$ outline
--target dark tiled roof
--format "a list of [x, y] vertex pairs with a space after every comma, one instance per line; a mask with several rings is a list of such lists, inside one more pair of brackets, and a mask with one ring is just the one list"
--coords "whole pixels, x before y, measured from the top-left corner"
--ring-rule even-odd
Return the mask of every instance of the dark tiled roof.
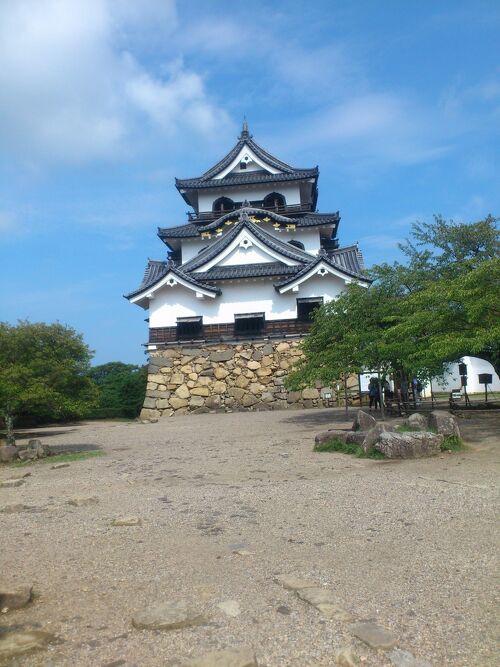
[[282, 182], [301, 180], [313, 178], [317, 178], [319, 174], [318, 167], [310, 169], [295, 170], [291, 173], [278, 173], [274, 174], [264, 171], [249, 171], [244, 173], [232, 174], [220, 179], [215, 179], [203, 180], [198, 178], [184, 179], [176, 179], [176, 188], [181, 189], [222, 188], [230, 186], [254, 184]]
[[289, 266], [279, 262], [270, 262], [268, 263], [260, 263], [244, 265], [222, 266], [216, 266], [205, 272], [199, 272], [194, 274], [198, 280], [209, 281], [244, 278], [274, 276], [282, 276], [295, 274], [302, 269], [302, 265]]
[[[314, 177], [318, 175], [318, 169], [297, 169], [273, 156], [254, 141], [252, 136], [249, 132], [247, 123], [245, 121], [241, 133], [235, 146], [215, 165], [199, 177], [187, 179], [176, 179], [177, 188], [190, 188], [211, 187], [233, 185], [244, 183], [266, 182], [261, 180], [251, 180], [253, 174], [253, 178], [257, 178], [260, 172], [250, 172], [225, 179], [214, 179], [214, 177], [230, 165], [232, 161], [236, 158], [245, 145], [258, 157], [264, 162], [283, 173], [279, 174], [264, 174], [272, 180], [279, 180], [278, 176], [284, 176], [283, 180], [290, 180], [285, 177], [291, 175], [294, 179]], [[246, 180], [233, 180], [241, 177]], [[261, 173], [260, 178], [265, 177]]]
[[367, 282], [371, 282], [364, 272], [364, 266], [363, 259], [358, 247], [355, 245], [339, 249], [333, 252], [329, 255], [324, 251], [320, 252], [317, 258], [315, 258], [309, 263], [304, 266], [301, 270], [291, 277], [275, 285], [276, 289], [284, 287], [294, 282], [305, 275], [312, 269], [323, 261], [332, 267], [348, 275], [362, 280]]
[[310, 261], [311, 256], [303, 251], [285, 242], [281, 241], [258, 226], [250, 221], [246, 218], [237, 223], [231, 230], [211, 245], [202, 253], [185, 263], [182, 268], [186, 271], [192, 271], [207, 263], [214, 258], [228, 246], [240, 232], [243, 228], [250, 230], [252, 234], [269, 248], [282, 255], [288, 258], [302, 263]]
[[203, 283], [196, 277], [187, 273], [179, 267], [174, 265], [170, 262], [165, 262], [153, 260], [149, 260], [145, 272], [143, 280], [138, 288], [124, 297], [130, 299], [156, 284], [170, 272], [194, 286], [215, 293], [220, 294], [220, 290], [209, 285]]
[[166, 228], [158, 228], [158, 234], [162, 239], [175, 238], [186, 238], [199, 236], [203, 231], [210, 231], [217, 228], [227, 220], [236, 217], [244, 211], [249, 215], [264, 215], [275, 221], [284, 224], [294, 224], [298, 227], [307, 227], [336, 224], [340, 221], [340, 217], [339, 212], [322, 214], [318, 213], [309, 213], [300, 217], [286, 217], [267, 210], [251, 207], [247, 207], [229, 212], [212, 222], [203, 225], [200, 223], [190, 223], [174, 227]]

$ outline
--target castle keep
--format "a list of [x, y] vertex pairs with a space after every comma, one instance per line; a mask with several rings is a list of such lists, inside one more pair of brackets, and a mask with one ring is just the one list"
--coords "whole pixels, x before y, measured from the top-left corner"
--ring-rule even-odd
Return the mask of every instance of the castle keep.
[[176, 180], [176, 188], [192, 210], [185, 225], [158, 229], [158, 237], [167, 245], [168, 255], [165, 261], [149, 261], [141, 285], [125, 298], [149, 312], [149, 337], [147, 348], [150, 358], [147, 392], [142, 417], [154, 417], [175, 412], [324, 406], [325, 388], [314, 387], [298, 392], [286, 392], [283, 378], [300, 355], [300, 341], [310, 330], [312, 310], [333, 299], [352, 281], [368, 285], [369, 281], [363, 271], [362, 256], [357, 246], [339, 247], [337, 233], [340, 217], [338, 213], [318, 213], [316, 209], [319, 171], [317, 167], [304, 169], [295, 168], [271, 155], [255, 142], [245, 123], [235, 146], [224, 158], [200, 177]]

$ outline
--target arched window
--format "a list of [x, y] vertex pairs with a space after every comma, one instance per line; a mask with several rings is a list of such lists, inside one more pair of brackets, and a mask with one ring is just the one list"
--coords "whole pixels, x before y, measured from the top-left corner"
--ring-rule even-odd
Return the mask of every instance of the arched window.
[[274, 192], [269, 194], [264, 198], [263, 203], [263, 208], [273, 209], [277, 209], [286, 205], [286, 201], [284, 196], [279, 193]]
[[234, 210], [235, 206], [233, 201], [229, 198], [225, 197], [220, 197], [213, 202], [213, 213], [222, 213]]
[[289, 243], [289, 244], [298, 248], [302, 250], [305, 250], [305, 247], [303, 243], [297, 240], [291, 240], [287, 242]]

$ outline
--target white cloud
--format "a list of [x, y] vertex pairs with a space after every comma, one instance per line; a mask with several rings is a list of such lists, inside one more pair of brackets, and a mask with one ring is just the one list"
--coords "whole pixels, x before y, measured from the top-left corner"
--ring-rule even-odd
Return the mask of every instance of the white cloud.
[[0, 87], [2, 98], [0, 109], [0, 144], [13, 154], [20, 155], [28, 162], [48, 159], [75, 162], [105, 157], [115, 157], [135, 144], [134, 137], [149, 121], [169, 138], [182, 128], [202, 136], [211, 132], [218, 123], [226, 122], [227, 118], [208, 97], [202, 77], [176, 61], [164, 77], [148, 72], [127, 48], [146, 41], [146, 35], [157, 41], [166, 40], [178, 24], [173, 1], [149, 0], [139, 3], [128, 0], [7, 0], [0, 5]]

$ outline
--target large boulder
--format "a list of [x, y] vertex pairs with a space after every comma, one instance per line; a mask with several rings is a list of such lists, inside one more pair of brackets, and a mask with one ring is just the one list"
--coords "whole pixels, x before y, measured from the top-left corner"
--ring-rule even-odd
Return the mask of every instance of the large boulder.
[[429, 420], [428, 424], [431, 429], [445, 436], [455, 436], [460, 437], [460, 430], [456, 418], [448, 412], [444, 411], [432, 411], [429, 416]]
[[315, 437], [315, 443], [316, 445], [325, 443], [335, 439], [341, 440], [342, 442], [346, 442], [349, 431], [339, 430], [332, 430], [334, 429], [317, 434]]
[[367, 432], [365, 431], [347, 431], [346, 443], [351, 444], [362, 446], [366, 436]]
[[440, 452], [440, 447], [444, 439], [443, 435], [427, 432], [417, 432], [403, 433], [383, 431], [380, 435], [378, 440], [373, 447], [382, 453], [388, 458], [418, 458], [436, 455]]
[[379, 441], [380, 435], [384, 432], [394, 432], [395, 428], [389, 424], [380, 422], [364, 434], [364, 439], [362, 443], [362, 447], [365, 453], [369, 453], [373, 450], [375, 445]]
[[9, 463], [14, 460], [18, 457], [18, 448], [14, 445], [5, 445], [0, 447], [0, 463]]
[[428, 423], [427, 418], [423, 415], [419, 413], [415, 413], [410, 415], [406, 421], [406, 424], [410, 427], [421, 430], [425, 431], [428, 427]]
[[354, 420], [352, 428], [353, 431], [368, 431], [377, 424], [376, 419], [371, 415], [362, 410], [358, 410], [358, 411]]

